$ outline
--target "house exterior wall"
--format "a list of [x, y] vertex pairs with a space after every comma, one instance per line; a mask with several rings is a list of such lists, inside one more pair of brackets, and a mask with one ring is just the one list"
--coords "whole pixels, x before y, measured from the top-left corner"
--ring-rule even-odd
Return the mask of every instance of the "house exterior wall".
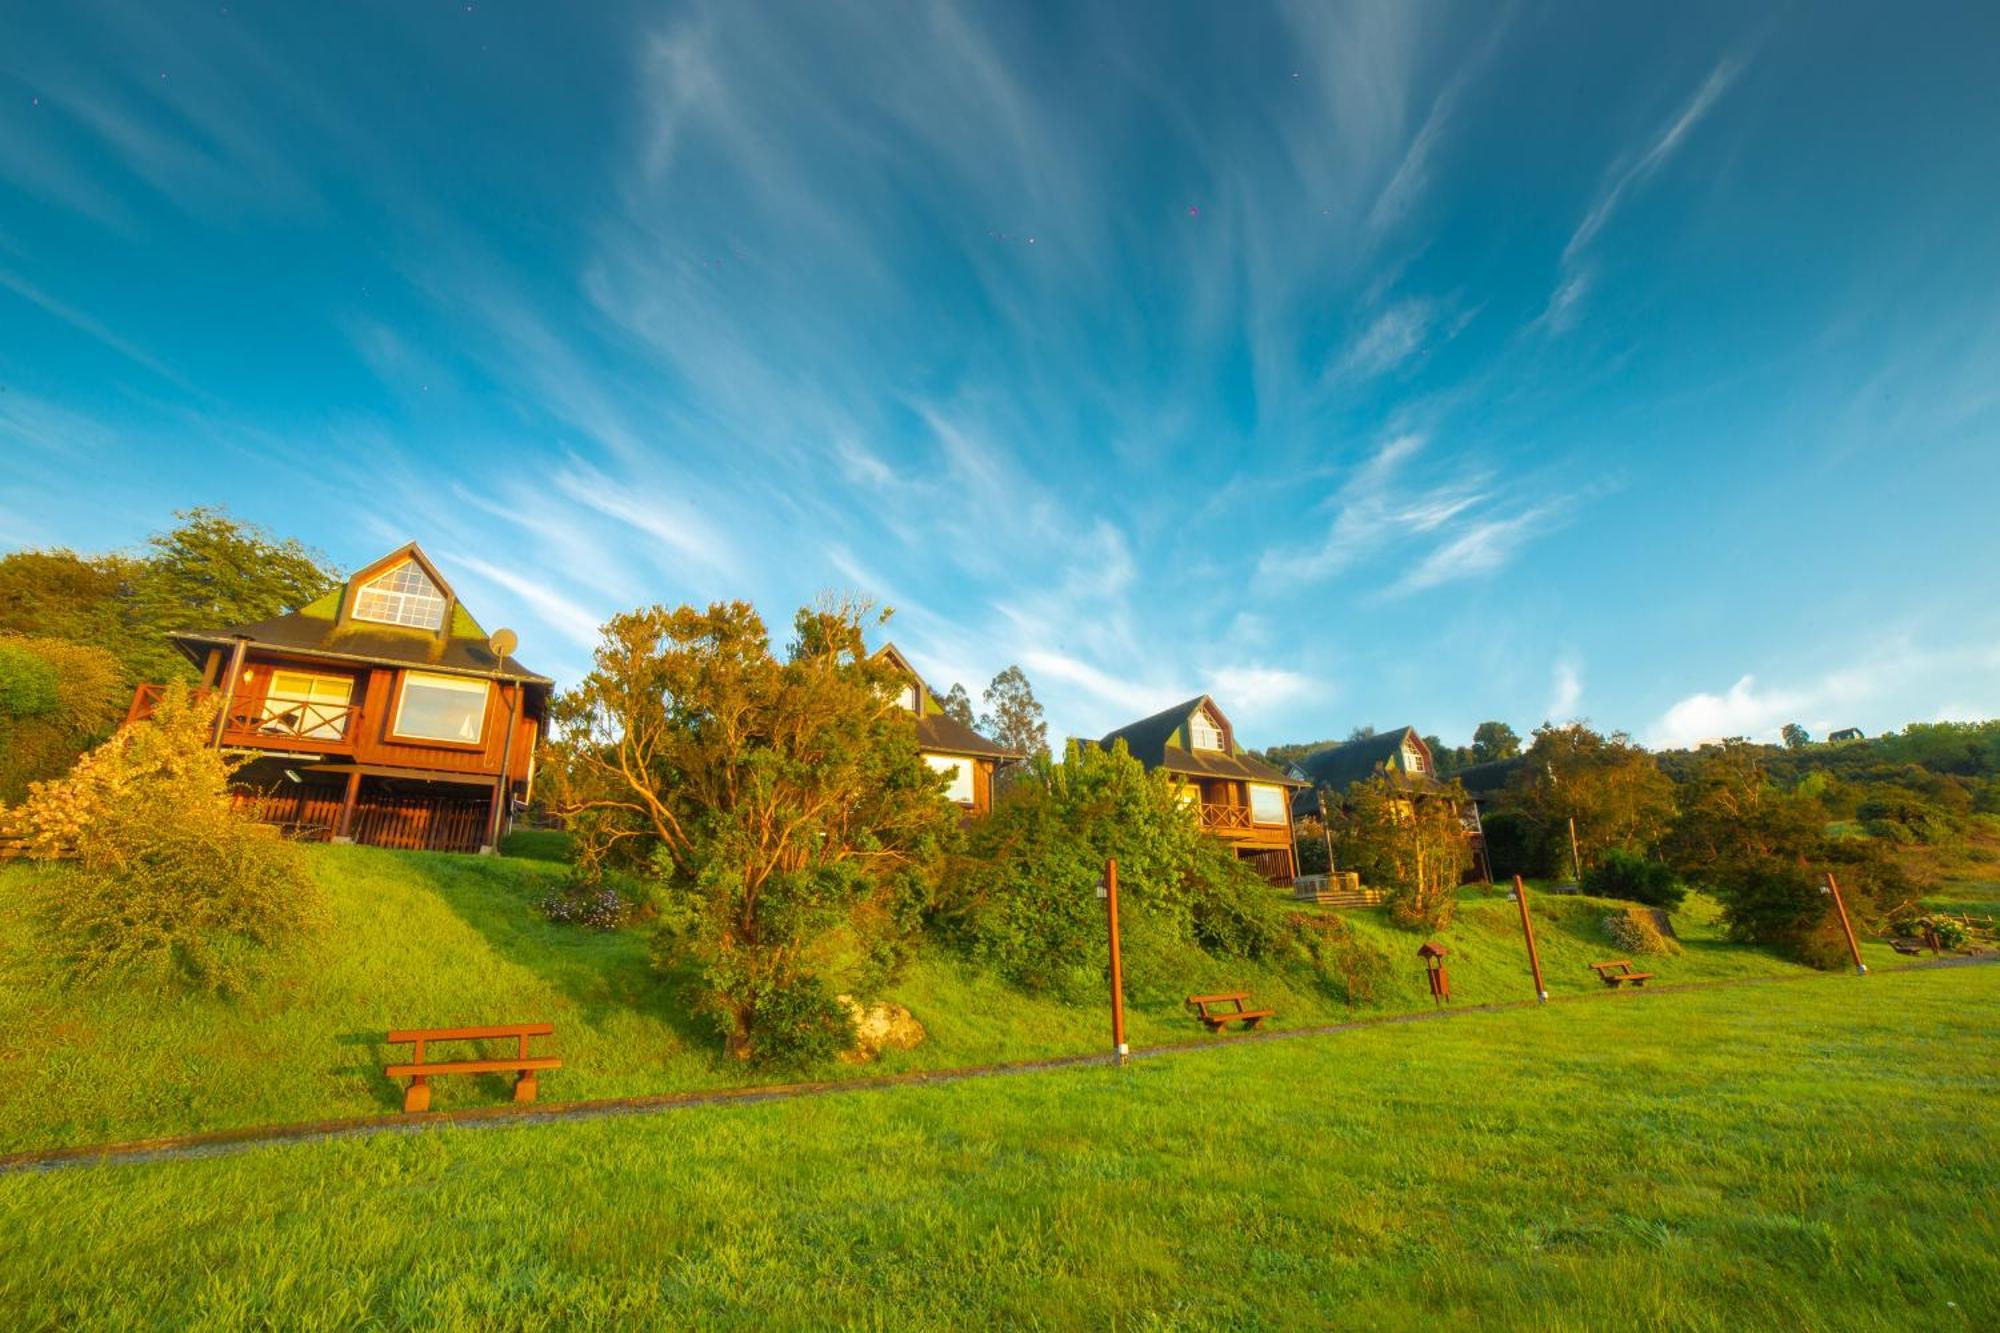
[[[538, 705], [518, 682], [490, 682], [480, 742], [468, 745], [404, 738], [393, 733], [398, 692], [408, 669], [342, 662], [254, 650], [248, 653], [230, 705], [231, 724], [225, 731], [225, 743], [242, 748], [323, 755], [364, 765], [464, 774], [470, 779], [494, 780], [500, 773], [503, 751], [507, 752], [508, 776], [517, 783], [527, 780], [539, 731]], [[353, 681], [350, 699], [354, 707], [339, 738], [261, 734], [249, 722], [262, 715], [275, 671], [292, 670]], [[511, 749], [505, 738], [510, 715], [514, 734]], [[218, 676], [222, 668], [212, 665], [205, 675]]]

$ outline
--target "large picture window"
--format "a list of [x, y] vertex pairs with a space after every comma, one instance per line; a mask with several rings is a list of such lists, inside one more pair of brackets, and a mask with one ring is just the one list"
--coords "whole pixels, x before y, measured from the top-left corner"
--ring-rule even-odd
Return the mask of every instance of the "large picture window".
[[442, 741], [475, 745], [481, 741], [489, 687], [487, 681], [415, 672], [409, 672], [403, 677], [393, 731], [400, 738]]
[[932, 770], [950, 775], [950, 783], [945, 793], [948, 798], [960, 804], [971, 805], [974, 801], [974, 787], [971, 761], [963, 758], [926, 753], [923, 757]]
[[433, 630], [442, 629], [447, 603], [442, 593], [414, 561], [406, 561], [363, 585], [356, 596], [353, 619]]
[[1277, 785], [1252, 783], [1249, 788], [1250, 802], [1253, 823], [1261, 825], [1279, 825], [1288, 823], [1285, 790]]

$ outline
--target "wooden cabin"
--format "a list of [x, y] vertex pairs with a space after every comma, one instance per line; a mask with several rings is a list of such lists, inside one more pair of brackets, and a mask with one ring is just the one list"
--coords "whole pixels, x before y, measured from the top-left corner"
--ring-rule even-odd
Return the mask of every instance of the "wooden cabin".
[[898, 649], [888, 643], [877, 654], [897, 666], [905, 680], [898, 701], [913, 716], [922, 758], [933, 769], [951, 775], [946, 795], [970, 816], [983, 815], [992, 809], [995, 775], [1000, 767], [1026, 756], [992, 741], [945, 713], [941, 700]]
[[[1430, 747], [1413, 727], [1404, 727], [1317, 750], [1294, 763], [1292, 771], [1312, 785], [1294, 799], [1294, 813], [1301, 817], [1321, 814], [1324, 808], [1333, 807], [1352, 784], [1382, 776], [1406, 793], [1410, 802], [1443, 798], [1444, 791]], [[1487, 858], [1479, 798], [1455, 806], [1474, 854], [1473, 877], [1490, 881], [1492, 872]], [[1480, 767], [1495, 770], [1502, 785], [1509, 773], [1523, 761], [1517, 758]]]
[[[516, 805], [528, 800], [552, 682], [515, 660], [510, 630], [489, 636], [462, 604], [433, 562], [413, 542], [375, 561], [315, 601], [286, 615], [252, 624], [177, 632], [170, 638], [200, 671], [202, 689], [222, 698], [217, 745], [255, 755], [238, 773], [239, 799], [298, 836], [403, 848], [464, 852], [491, 851], [506, 831]], [[127, 721], [147, 716], [162, 687], [141, 685]]]
[[1205, 831], [1232, 845], [1239, 860], [1250, 861], [1272, 883], [1288, 885], [1298, 876], [1290, 807], [1293, 792], [1309, 784], [1249, 755], [1237, 742], [1229, 720], [1209, 696], [1202, 695], [1105, 735], [1096, 743], [1108, 751], [1119, 741], [1150, 770], [1164, 770]]
[[1339, 795], [1355, 782], [1384, 774], [1398, 784], [1420, 790], [1437, 782], [1437, 765], [1426, 742], [1410, 726], [1319, 749], [1297, 761], [1293, 770], [1317, 789]]

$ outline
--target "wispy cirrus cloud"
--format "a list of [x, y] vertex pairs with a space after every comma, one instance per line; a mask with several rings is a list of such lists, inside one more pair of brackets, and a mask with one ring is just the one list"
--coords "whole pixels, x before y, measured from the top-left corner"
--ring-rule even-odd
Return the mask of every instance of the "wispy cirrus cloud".
[[1559, 265], [1559, 278], [1540, 321], [1558, 333], [1573, 325], [1595, 278], [1588, 253], [1600, 234], [1631, 196], [1670, 160], [1738, 78], [1746, 63], [1742, 57], [1731, 55], [1720, 59], [1693, 93], [1640, 150], [1615, 163], [1564, 248]]

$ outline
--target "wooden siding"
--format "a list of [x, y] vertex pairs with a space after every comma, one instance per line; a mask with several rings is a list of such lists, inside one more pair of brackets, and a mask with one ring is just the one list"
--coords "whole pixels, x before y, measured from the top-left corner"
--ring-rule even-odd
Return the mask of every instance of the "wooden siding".
[[[245, 679], [239, 680], [230, 708], [233, 724], [225, 730], [224, 743], [232, 747], [314, 755], [371, 766], [493, 777], [499, 773], [510, 704], [520, 695], [523, 701], [513, 710], [514, 740], [508, 762], [509, 777], [520, 783], [528, 778], [538, 729], [534, 702], [519, 683], [501, 682], [489, 688], [481, 743], [472, 746], [407, 739], [392, 734], [396, 700], [406, 669], [330, 662], [254, 650], [245, 660]], [[260, 734], [254, 725], [238, 724], [261, 716], [275, 670], [291, 670], [352, 680], [351, 710], [341, 736], [323, 737]]]

